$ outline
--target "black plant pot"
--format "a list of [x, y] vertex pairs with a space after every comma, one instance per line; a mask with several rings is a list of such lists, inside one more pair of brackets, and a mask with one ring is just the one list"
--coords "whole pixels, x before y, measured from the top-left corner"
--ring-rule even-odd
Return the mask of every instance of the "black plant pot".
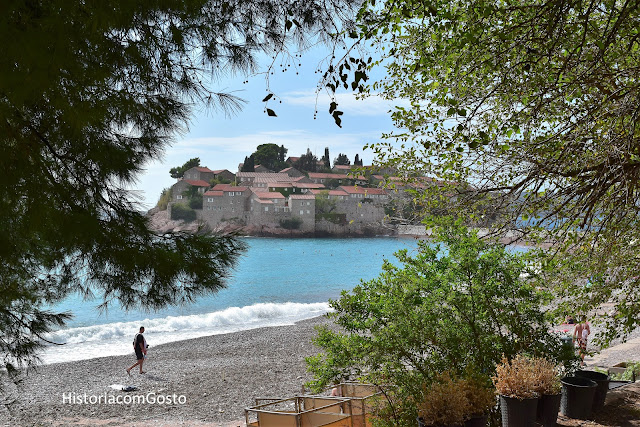
[[474, 417], [464, 422], [464, 427], [486, 427], [488, 419], [488, 416], [485, 414]]
[[601, 409], [604, 405], [609, 386], [610, 379], [608, 375], [603, 373], [592, 371], [584, 371], [580, 370], [575, 373], [576, 377], [586, 378], [596, 382], [597, 386], [593, 402], [593, 411], [597, 411]]
[[536, 421], [544, 427], [555, 427], [556, 425], [561, 402], [562, 394], [560, 393], [555, 395], [541, 395], [538, 403]]
[[502, 419], [502, 427], [531, 427], [535, 426], [536, 414], [538, 402], [538, 398], [526, 399], [521, 400], [500, 395], [500, 404]]
[[587, 378], [575, 377], [566, 377], [561, 380], [562, 386], [561, 413], [569, 418], [580, 419], [586, 419], [591, 416], [594, 397], [596, 391], [597, 383]]

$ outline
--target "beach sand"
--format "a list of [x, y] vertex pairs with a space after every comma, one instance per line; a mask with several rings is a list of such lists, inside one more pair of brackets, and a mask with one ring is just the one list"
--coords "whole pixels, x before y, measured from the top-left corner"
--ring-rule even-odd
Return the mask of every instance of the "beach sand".
[[[138, 426], [147, 425], [162, 426], [244, 426], [244, 408], [253, 405], [256, 397], [289, 397], [300, 393], [303, 384], [311, 378], [303, 358], [319, 353], [310, 341], [315, 335], [315, 325], [330, 324], [326, 317], [317, 317], [289, 326], [262, 328], [171, 343], [149, 348], [149, 356], [144, 365], [145, 374], [140, 375], [136, 367], [130, 378], [124, 370], [135, 362], [133, 354], [40, 366], [37, 370], [26, 375], [19, 386], [6, 389], [2, 399], [16, 402], [10, 405], [11, 411], [0, 409], [0, 426], [62, 425]], [[76, 402], [84, 400], [85, 392], [88, 400], [92, 396], [106, 400], [111, 396], [140, 395], [170, 396], [186, 403], [167, 405], [144, 403], [127, 405], [109, 404], [62, 403], [65, 396], [73, 398]], [[112, 384], [131, 385], [138, 387], [137, 391], [128, 393], [111, 389]], [[149, 343], [153, 343], [153, 330], [147, 330], [145, 335]]]

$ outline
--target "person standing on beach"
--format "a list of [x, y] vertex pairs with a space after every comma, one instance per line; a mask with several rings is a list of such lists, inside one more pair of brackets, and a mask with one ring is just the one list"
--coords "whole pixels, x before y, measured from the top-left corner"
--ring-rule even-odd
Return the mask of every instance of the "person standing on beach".
[[587, 344], [588, 336], [590, 333], [590, 326], [586, 320], [586, 316], [581, 316], [579, 323], [575, 326], [573, 336], [575, 341], [577, 341], [580, 356], [581, 360], [581, 366], [585, 366], [584, 359], [586, 354], [587, 348]]
[[140, 374], [144, 374], [143, 367], [144, 358], [147, 353], [147, 347], [146, 342], [143, 336], [145, 329], [144, 327], [140, 327], [139, 332], [135, 337], [133, 343], [137, 361], [137, 362], [126, 370], [129, 375], [131, 375], [130, 372], [134, 367], [139, 366]]

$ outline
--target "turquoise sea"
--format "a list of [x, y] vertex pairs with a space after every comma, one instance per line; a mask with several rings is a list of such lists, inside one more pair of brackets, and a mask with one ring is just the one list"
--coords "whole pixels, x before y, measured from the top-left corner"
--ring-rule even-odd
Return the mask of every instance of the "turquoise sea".
[[362, 281], [371, 279], [379, 275], [384, 258], [395, 262], [394, 253], [400, 249], [417, 250], [416, 239], [387, 237], [371, 238], [283, 239], [245, 237], [248, 249], [227, 281], [227, 287], [216, 294], [204, 297], [187, 306], [169, 308], [155, 312], [132, 311], [126, 312], [114, 305], [106, 312], [99, 312], [96, 308], [100, 301], [84, 301], [75, 295], [52, 308], [56, 310], [71, 311], [75, 317], [65, 327], [50, 336], [52, 340], [66, 345], [48, 347], [43, 355], [44, 364], [131, 353], [131, 340], [140, 326], [145, 326], [147, 340], [151, 347], [163, 343], [210, 335], [268, 326], [284, 325], [323, 314], [329, 310], [328, 301], [339, 297], [342, 290], [350, 290]]

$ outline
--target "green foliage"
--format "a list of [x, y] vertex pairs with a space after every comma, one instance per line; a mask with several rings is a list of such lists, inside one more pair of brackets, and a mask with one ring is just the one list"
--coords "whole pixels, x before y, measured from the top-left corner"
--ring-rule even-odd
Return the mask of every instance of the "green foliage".
[[334, 163], [333, 164], [334, 166], [339, 165], [349, 165], [351, 164], [349, 159], [347, 155], [342, 153], [340, 153], [337, 158], [334, 159]]
[[282, 228], [291, 230], [295, 229], [299, 229], [303, 222], [301, 218], [295, 217], [290, 217], [292, 218], [282, 219], [278, 222]]
[[325, 184], [327, 188], [334, 189], [344, 184], [344, 185], [348, 185], [348, 180], [345, 178], [342, 179], [343, 182], [341, 184], [339, 179], [338, 178], [335, 178], [327, 180]]
[[[444, 180], [444, 185], [424, 189], [423, 200], [438, 208], [453, 211], [476, 223], [488, 223], [500, 231], [512, 230], [530, 240], [555, 243], [555, 274], [547, 277], [549, 283], [567, 303], [563, 310], [586, 312], [597, 311], [605, 301], [616, 307], [600, 318], [607, 331], [597, 337], [596, 343], [607, 344], [640, 326], [640, 300], [634, 297], [640, 289], [640, 259], [636, 256], [640, 248], [640, 188], [637, 184], [640, 171], [640, 129], [637, 112], [640, 107], [640, 88], [637, 77], [640, 49], [637, 27], [640, 20], [640, 8], [630, 3], [554, 1], [545, 0], [486, 2], [482, 0], [425, 1], [365, 1], [359, 15], [357, 38], [380, 47], [384, 55], [382, 61], [368, 61], [368, 73], [380, 65], [386, 68], [383, 80], [371, 84], [369, 90], [390, 100], [405, 99], [408, 105], [396, 106], [391, 116], [398, 130], [385, 136], [389, 139], [371, 146], [379, 165], [401, 168], [404, 174], [426, 174]], [[580, 285], [590, 277], [600, 277], [599, 285], [586, 290]], [[352, 58], [344, 58], [342, 66], [348, 66]], [[396, 148], [410, 140], [411, 147]], [[337, 73], [345, 73], [344, 69], [333, 65]]]
[[250, 156], [246, 156], [241, 169], [242, 172], [254, 172], [255, 170], [255, 165], [254, 156], [252, 155]]
[[251, 156], [253, 159], [254, 165], [261, 165], [273, 171], [277, 171], [287, 167], [287, 165], [284, 160], [281, 160], [286, 154], [288, 150], [282, 146], [278, 146], [272, 143], [268, 143], [259, 145], [256, 150]]
[[169, 188], [165, 188], [162, 192], [156, 206], [159, 210], [166, 210], [169, 202], [171, 201], [171, 189]]
[[200, 166], [200, 158], [192, 158], [183, 164], [182, 166], [171, 168], [169, 172], [172, 178], [183, 178], [184, 172], [194, 167]]
[[325, 148], [324, 154], [321, 160], [323, 162], [325, 170], [326, 169], [331, 169], [331, 162], [329, 153], [329, 149], [330, 148], [326, 147]]
[[415, 420], [416, 412], [414, 397], [421, 395], [423, 386], [432, 382], [437, 374], [446, 370], [462, 376], [468, 369], [487, 377], [492, 375], [503, 354], [511, 358], [522, 351], [558, 360], [561, 347], [558, 337], [551, 335], [542, 306], [548, 296], [520, 278], [522, 273], [530, 273], [536, 253], [510, 253], [503, 245], [486, 243], [463, 227], [456, 225], [439, 229], [436, 245], [420, 240], [418, 253], [412, 257], [405, 249], [396, 254], [401, 267], [385, 261], [381, 275], [377, 278], [361, 284], [330, 303], [335, 312], [328, 314], [342, 330], [321, 328], [314, 342], [323, 350], [321, 354], [307, 359], [309, 369], [316, 377], [309, 385], [318, 389], [338, 379], [357, 377], [369, 383], [393, 385], [395, 420]]
[[315, 198], [315, 205], [316, 215], [321, 214], [330, 213], [334, 211], [337, 207], [337, 203], [335, 199], [329, 198], [329, 191], [325, 190], [317, 194]]
[[203, 207], [203, 195], [198, 193], [189, 198], [189, 207], [192, 209], [200, 209], [200, 211]]
[[171, 208], [171, 220], [182, 220], [186, 222], [191, 222], [196, 220], [196, 213], [194, 209], [187, 205], [182, 203], [174, 203]]
[[318, 168], [318, 158], [311, 152], [308, 147], [306, 154], [304, 154], [295, 162], [293, 166], [297, 169], [301, 171], [308, 172], [315, 172]]
[[[103, 308], [114, 303], [127, 308], [154, 309], [192, 301], [196, 296], [214, 292], [224, 286], [224, 280], [244, 246], [232, 237], [211, 235], [204, 231], [194, 234], [175, 233], [157, 236], [129, 191], [146, 165], [160, 157], [179, 132], [188, 126], [192, 107], [209, 106], [230, 115], [242, 105], [242, 100], [232, 95], [213, 91], [207, 84], [221, 74], [256, 72], [256, 58], [265, 52], [278, 57], [294, 42], [306, 47], [318, 38], [328, 42], [356, 7], [350, 0], [293, 2], [273, 0], [259, 2], [184, 0], [149, 1], [107, 0], [96, 2], [3, 0], [0, 4], [0, 145], [1, 194], [0, 207], [0, 355], [7, 368], [35, 362], [45, 332], [63, 325], [70, 315], [44, 310], [73, 293], [101, 298]], [[296, 24], [287, 29], [287, 20]]]

